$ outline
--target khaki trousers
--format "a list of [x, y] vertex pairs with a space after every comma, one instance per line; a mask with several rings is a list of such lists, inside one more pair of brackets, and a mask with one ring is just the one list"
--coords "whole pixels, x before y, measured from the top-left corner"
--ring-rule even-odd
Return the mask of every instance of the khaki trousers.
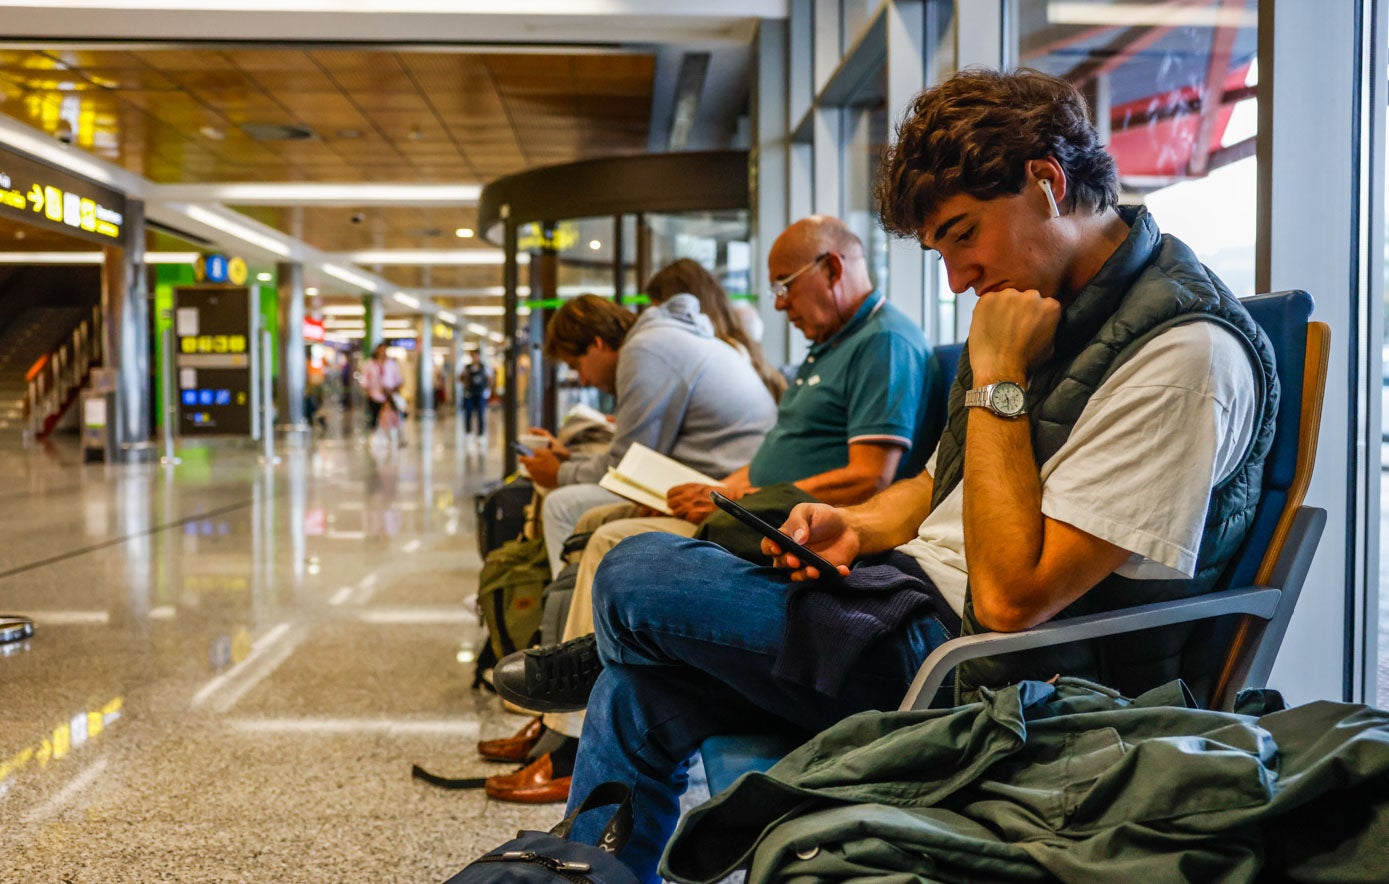
[[[626, 504], [589, 510], [577, 530], [593, 530], [593, 534], [583, 552], [563, 636], [565, 641], [594, 633], [592, 594], [593, 578], [604, 555], [621, 541], [634, 535], [659, 531], [691, 538], [698, 529], [697, 525], [675, 517], [622, 518], [632, 511]], [[568, 736], [578, 737], [582, 729], [584, 712], [546, 714], [543, 719], [546, 726]], [[618, 518], [591, 528], [593, 522], [606, 516]]]

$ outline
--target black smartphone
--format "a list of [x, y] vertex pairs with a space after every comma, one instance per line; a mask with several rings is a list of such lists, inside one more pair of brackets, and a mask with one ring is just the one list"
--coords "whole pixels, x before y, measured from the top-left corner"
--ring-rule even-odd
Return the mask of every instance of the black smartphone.
[[821, 578], [833, 581], [842, 581], [843, 577], [837, 567], [816, 553], [794, 540], [783, 532], [736, 502], [716, 491], [710, 491], [710, 498], [718, 507], [744, 524], [776, 543], [784, 553], [793, 553], [798, 559], [802, 567], [813, 566], [818, 570]]
[[535, 455], [533, 449], [518, 442], [512, 442], [512, 448], [520, 455], [526, 457], [531, 457]]

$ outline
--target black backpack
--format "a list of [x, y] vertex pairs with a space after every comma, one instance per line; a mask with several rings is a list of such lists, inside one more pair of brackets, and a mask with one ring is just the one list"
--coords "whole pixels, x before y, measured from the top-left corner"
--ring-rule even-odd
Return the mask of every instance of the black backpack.
[[[630, 837], [633, 821], [631, 795], [627, 786], [619, 782], [607, 782], [596, 787], [574, 813], [570, 815], [548, 832], [523, 831], [515, 838], [474, 861], [444, 884], [509, 884], [571, 882], [578, 884], [641, 884], [633, 872], [614, 857]], [[578, 815], [594, 808], [614, 804], [618, 805], [597, 846], [569, 841], [568, 836]]]

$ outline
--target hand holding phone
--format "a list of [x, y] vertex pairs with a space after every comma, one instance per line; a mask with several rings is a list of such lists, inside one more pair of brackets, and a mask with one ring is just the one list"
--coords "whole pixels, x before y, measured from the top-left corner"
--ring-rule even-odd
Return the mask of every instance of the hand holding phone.
[[736, 502], [731, 500], [717, 491], [711, 491], [709, 496], [715, 505], [773, 542], [785, 553], [791, 553], [797, 557], [801, 568], [814, 567], [817, 571], [820, 579], [832, 581], [842, 581], [843, 577], [838, 567]]
[[534, 457], [534, 450], [527, 446], [518, 442], [513, 442], [512, 447], [515, 452], [524, 457]]

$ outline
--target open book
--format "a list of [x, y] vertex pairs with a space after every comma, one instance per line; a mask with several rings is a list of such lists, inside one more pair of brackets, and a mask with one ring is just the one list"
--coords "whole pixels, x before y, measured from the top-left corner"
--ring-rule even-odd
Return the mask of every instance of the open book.
[[666, 514], [672, 514], [666, 503], [666, 492], [672, 487], [688, 483], [698, 483], [722, 487], [723, 483], [686, 466], [639, 443], [632, 443], [616, 468], [610, 468], [598, 485], [612, 492]]

